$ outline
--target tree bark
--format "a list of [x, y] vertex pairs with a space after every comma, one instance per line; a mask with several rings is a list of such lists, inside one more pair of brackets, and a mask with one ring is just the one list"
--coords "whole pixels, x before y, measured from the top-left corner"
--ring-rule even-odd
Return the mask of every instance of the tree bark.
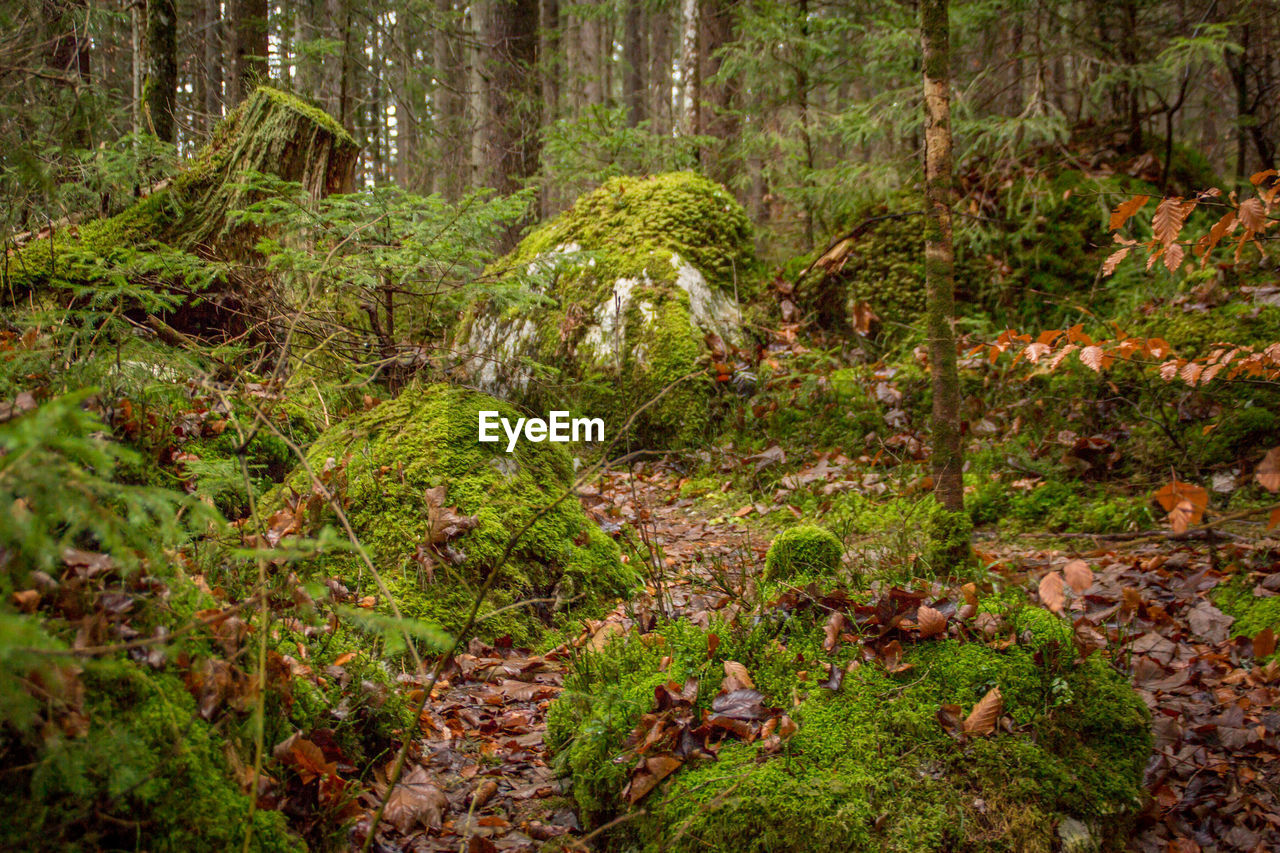
[[699, 54], [698, 50], [700, 21], [699, 0], [681, 0], [681, 36], [680, 45], [681, 97], [680, 131], [687, 136], [696, 135], [700, 129], [701, 88]]
[[520, 188], [524, 178], [536, 172], [538, 152], [538, 89], [536, 76], [538, 0], [491, 0], [483, 29], [484, 42], [490, 49], [490, 58], [485, 67], [485, 90], [484, 184], [509, 194]]
[[221, 116], [223, 99], [222, 92], [222, 82], [223, 76], [222, 59], [224, 46], [223, 37], [222, 5], [221, 0], [204, 0], [206, 12], [206, 27], [203, 34], [203, 51], [204, 63], [203, 72], [205, 79], [203, 108], [208, 117], [209, 126], [214, 125]]
[[649, 58], [648, 89], [651, 98], [648, 113], [653, 133], [666, 136], [672, 128], [672, 47], [671, 43], [672, 27], [672, 15], [668, 8], [657, 8], [648, 12]]
[[627, 0], [625, 21], [624, 44], [624, 98], [628, 112], [628, 124], [633, 128], [645, 119], [646, 103], [644, 80], [647, 63], [645, 39], [646, 35], [643, 25], [641, 0]]
[[176, 10], [174, 0], [147, 0], [147, 78], [145, 86], [147, 129], [157, 138], [170, 143], [176, 143], [176, 126], [174, 117], [177, 83], [177, 65]]
[[234, 0], [232, 67], [234, 90], [232, 95], [237, 103], [245, 98], [258, 84], [267, 82], [268, 76], [268, 5], [266, 0]]
[[920, 0], [923, 68], [923, 84], [926, 115], [925, 140], [925, 187], [928, 212], [925, 241], [928, 346], [933, 396], [931, 426], [933, 444], [931, 458], [935, 496], [945, 508], [958, 511], [963, 508], [962, 466], [963, 462], [959, 405], [960, 400], [955, 337], [955, 291], [951, 209], [952, 161], [949, 106], [950, 62], [948, 0]]

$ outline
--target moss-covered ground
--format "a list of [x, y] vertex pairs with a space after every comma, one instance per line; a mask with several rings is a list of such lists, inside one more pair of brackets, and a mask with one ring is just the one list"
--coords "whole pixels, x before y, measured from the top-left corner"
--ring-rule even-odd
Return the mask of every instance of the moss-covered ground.
[[[744, 664], [769, 705], [785, 710], [799, 728], [780, 751], [771, 755], [762, 745], [726, 740], [712, 760], [690, 761], [640, 805], [644, 812], [621, 824], [611, 837], [610, 849], [762, 851], [793, 850], [1054, 850], [1056, 822], [1071, 815], [1119, 838], [1139, 802], [1143, 766], [1151, 749], [1147, 711], [1121, 675], [1100, 658], [1072, 662], [1069, 626], [1046, 612], [1019, 607], [1007, 615], [1016, 642], [987, 643], [946, 639], [907, 645], [894, 672], [874, 660], [864, 663], [854, 645], [823, 650], [823, 615], [790, 614], [758, 625], [715, 623], [710, 629], [720, 640], [708, 655], [708, 632], [677, 622], [642, 637], [628, 636], [581, 658], [549, 718], [550, 733], [583, 814], [599, 825], [625, 809], [619, 798], [635, 760], [626, 737], [652, 706], [656, 686], [695, 677], [701, 684], [695, 708], [709, 708], [726, 660]], [[939, 725], [937, 713], [945, 703], [970, 708], [998, 686], [1013, 730], [956, 742]], [[837, 690], [822, 686], [826, 664], [848, 671]]]

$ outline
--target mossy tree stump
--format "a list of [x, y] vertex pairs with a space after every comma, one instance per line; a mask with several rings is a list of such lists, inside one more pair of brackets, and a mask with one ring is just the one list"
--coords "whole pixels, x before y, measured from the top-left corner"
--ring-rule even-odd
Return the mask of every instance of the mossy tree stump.
[[[255, 173], [300, 183], [313, 199], [352, 189], [358, 146], [349, 134], [328, 114], [291, 95], [263, 85], [220, 123], [208, 144], [171, 180], [114, 217], [93, 220], [60, 230], [32, 242], [9, 256], [0, 271], [5, 298], [16, 298], [43, 287], [90, 286], [106, 278], [118, 263], [145, 247], [161, 245], [186, 252], [206, 261], [228, 264], [228, 272], [220, 276], [226, 286], [215, 300], [252, 298], [261, 281], [245, 270], [262, 260], [254, 247], [263, 232], [251, 224], [233, 221], [232, 212], [245, 208], [260, 198], [250, 179]], [[203, 318], [187, 311], [175, 325], [200, 327], [219, 318]], [[147, 283], [164, 286], [158, 279]]]

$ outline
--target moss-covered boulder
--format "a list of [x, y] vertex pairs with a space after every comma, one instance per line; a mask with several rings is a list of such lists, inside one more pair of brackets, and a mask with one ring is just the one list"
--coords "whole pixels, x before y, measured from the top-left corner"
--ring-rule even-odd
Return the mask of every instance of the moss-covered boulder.
[[[586, 822], [597, 826], [631, 809], [638, 810], [606, 834], [603, 849], [743, 853], [855, 851], [919, 853], [1057, 850], [1062, 826], [1069, 825], [1116, 847], [1140, 805], [1142, 774], [1152, 746], [1147, 709], [1122, 675], [1097, 654], [1078, 662], [1070, 645], [1060, 645], [1071, 626], [1049, 613], [1004, 621], [997, 643], [955, 639], [907, 641], [891, 665], [863, 660], [861, 648], [847, 644], [825, 652], [821, 612], [748, 626], [712, 624], [719, 641], [708, 656], [708, 634], [686, 622], [672, 623], [645, 637], [627, 636], [579, 662], [549, 714], [549, 738]], [[676, 771], [630, 807], [621, 795], [639, 759], [631, 732], [655, 707], [655, 689], [668, 682], [699, 684], [693, 716], [710, 709], [729, 660], [743, 664], [764, 698], [762, 705], [784, 711], [799, 728], [781, 743], [724, 735], [713, 758], [687, 756]], [[958, 705], [965, 714], [998, 687], [1007, 721], [990, 734], [954, 737], [939, 722], [943, 705]], [[679, 753], [680, 741], [647, 745], [647, 756]], [[843, 679], [827, 679], [827, 663], [845, 672]]]
[[810, 524], [802, 524], [784, 530], [773, 539], [766, 555], [766, 580], [773, 581], [793, 579], [798, 576], [825, 578], [832, 578], [839, 568], [844, 549], [840, 539], [824, 528]]
[[710, 420], [715, 381], [709, 358], [715, 347], [742, 343], [741, 320], [736, 295], [756, 273], [750, 226], [743, 209], [723, 187], [690, 172], [616, 179], [580, 199], [564, 214], [534, 231], [494, 269], [502, 280], [491, 298], [467, 312], [454, 332], [455, 350], [462, 354], [459, 372], [490, 393], [526, 404], [535, 410], [562, 409], [605, 419], [607, 430], [619, 429], [635, 409], [678, 380], [683, 380], [637, 419], [630, 437], [633, 443], [653, 446], [686, 444], [702, 438]]
[[[328, 430], [310, 448], [307, 459], [315, 472], [344, 465], [333, 486], [342, 497], [351, 524], [382, 574], [404, 615], [426, 619], [453, 630], [464, 622], [472, 601], [491, 569], [502, 572], [483, 608], [477, 634], [490, 638], [507, 634], [520, 643], [535, 643], [545, 626], [573, 614], [592, 614], [633, 588], [634, 573], [621, 563], [618, 546], [587, 516], [572, 492], [573, 465], [562, 445], [521, 440], [510, 454], [505, 443], [483, 443], [478, 440], [479, 411], [495, 411], [514, 422], [519, 415], [511, 405], [472, 390], [444, 385], [409, 388], [397, 397]], [[339, 574], [357, 595], [379, 595], [371, 577], [352, 556], [340, 556], [325, 560], [316, 571]], [[290, 490], [309, 495], [312, 486], [301, 468], [265, 501], [268, 509], [285, 504]], [[512, 536], [523, 530], [504, 563], [502, 558]]]

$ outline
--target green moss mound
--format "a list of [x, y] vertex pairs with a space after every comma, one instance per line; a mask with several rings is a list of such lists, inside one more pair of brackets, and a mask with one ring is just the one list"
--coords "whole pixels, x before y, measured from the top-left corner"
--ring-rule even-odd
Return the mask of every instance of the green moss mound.
[[716, 416], [717, 389], [707, 337], [714, 335], [728, 344], [743, 342], [738, 296], [745, 296], [759, 272], [746, 213], [723, 187], [695, 174], [684, 172], [642, 177], [616, 178], [581, 199], [568, 211], [533, 232], [492, 270], [501, 280], [490, 299], [469, 309], [453, 332], [455, 350], [465, 354], [461, 372], [485, 390], [537, 410], [567, 409], [575, 415], [604, 418], [607, 430], [618, 430], [643, 406], [661, 395], [661, 399], [640, 413], [626, 438], [629, 446], [686, 447], [704, 441]]
[[798, 576], [829, 577], [839, 570], [844, 548], [840, 540], [830, 531], [816, 525], [804, 524], [786, 529], [776, 536], [771, 543], [766, 556], [765, 579], [771, 581], [792, 579]]
[[[744, 663], [770, 705], [786, 709], [799, 728], [778, 754], [768, 754], [758, 745], [726, 740], [715, 761], [688, 762], [635, 807], [642, 810], [606, 835], [603, 849], [658, 851], [911, 851], [1049, 851], [1057, 848], [1056, 825], [1071, 816], [1113, 844], [1120, 841], [1139, 804], [1143, 769], [1151, 749], [1148, 712], [1125, 678], [1096, 655], [1080, 663], [1045, 636], [1062, 634], [1029, 618], [1024, 636], [1001, 648], [951, 639], [907, 645], [902, 660], [909, 668], [895, 674], [873, 662], [850, 669], [838, 691], [819, 686], [824, 660], [845, 669], [858, 652], [851, 647], [824, 654], [820, 620], [791, 616], [782, 630], [770, 623], [752, 629], [713, 624], [721, 643], [709, 657], [706, 633], [686, 623], [668, 624], [654, 636], [624, 638], [581, 660], [549, 714], [549, 736], [585, 820], [598, 825], [625, 810], [619, 796], [637, 759], [624, 742], [643, 714], [652, 710], [656, 685], [699, 678], [698, 709], [710, 707], [726, 659]], [[970, 709], [993, 687], [999, 687], [1015, 730], [956, 742], [940, 727], [936, 713], [944, 703]]]
[[[0, 821], [0, 847], [12, 850], [92, 850], [115, 849], [169, 851], [241, 849], [251, 802], [235, 782], [224, 752], [225, 742], [218, 732], [197, 715], [194, 701], [175, 675], [147, 672], [127, 660], [94, 662], [83, 675], [89, 721], [86, 733], [76, 737], [46, 732], [34, 772], [13, 774], [0, 789], [0, 807], [16, 819]], [[289, 831], [282, 813], [258, 810], [254, 814], [252, 851], [305, 851], [303, 842]]]
[[[563, 497], [573, 481], [573, 465], [562, 445], [519, 440], [513, 453], [505, 453], [506, 443], [478, 442], [479, 411], [490, 410], [514, 422], [520, 415], [512, 406], [475, 391], [444, 385], [411, 387], [395, 398], [326, 431], [307, 454], [313, 470], [322, 470], [328, 460], [347, 460], [340, 491], [353, 527], [383, 575], [405, 616], [425, 618], [454, 631], [461, 626], [477, 591], [491, 569], [499, 565], [511, 535], [530, 525], [515, 545], [482, 612], [478, 633], [489, 638], [509, 634], [517, 643], [532, 644], [556, 617], [593, 613], [633, 587], [635, 575], [620, 562], [618, 546], [588, 519], [574, 495]], [[477, 520], [475, 528], [446, 542], [453, 555], [437, 553], [430, 569], [414, 558], [431, 530], [429, 489], [445, 488], [444, 505]], [[337, 557], [316, 568], [325, 573], [339, 572], [359, 595], [377, 595], [372, 580], [352, 557]], [[304, 471], [298, 470], [265, 503], [269, 507], [283, 503], [286, 488], [309, 493], [311, 487]], [[510, 607], [523, 599], [546, 599], [532, 605]], [[565, 603], [558, 611], [549, 601], [553, 598]]]
[[745, 280], [755, 266], [751, 226], [743, 208], [724, 187], [693, 172], [677, 172], [650, 176], [614, 178], [580, 199], [565, 213], [531, 233], [512, 254], [512, 263], [527, 263], [562, 246], [576, 243], [584, 251], [635, 255], [651, 250], [673, 250], [699, 270], [714, 285], [731, 289], [736, 281]]

